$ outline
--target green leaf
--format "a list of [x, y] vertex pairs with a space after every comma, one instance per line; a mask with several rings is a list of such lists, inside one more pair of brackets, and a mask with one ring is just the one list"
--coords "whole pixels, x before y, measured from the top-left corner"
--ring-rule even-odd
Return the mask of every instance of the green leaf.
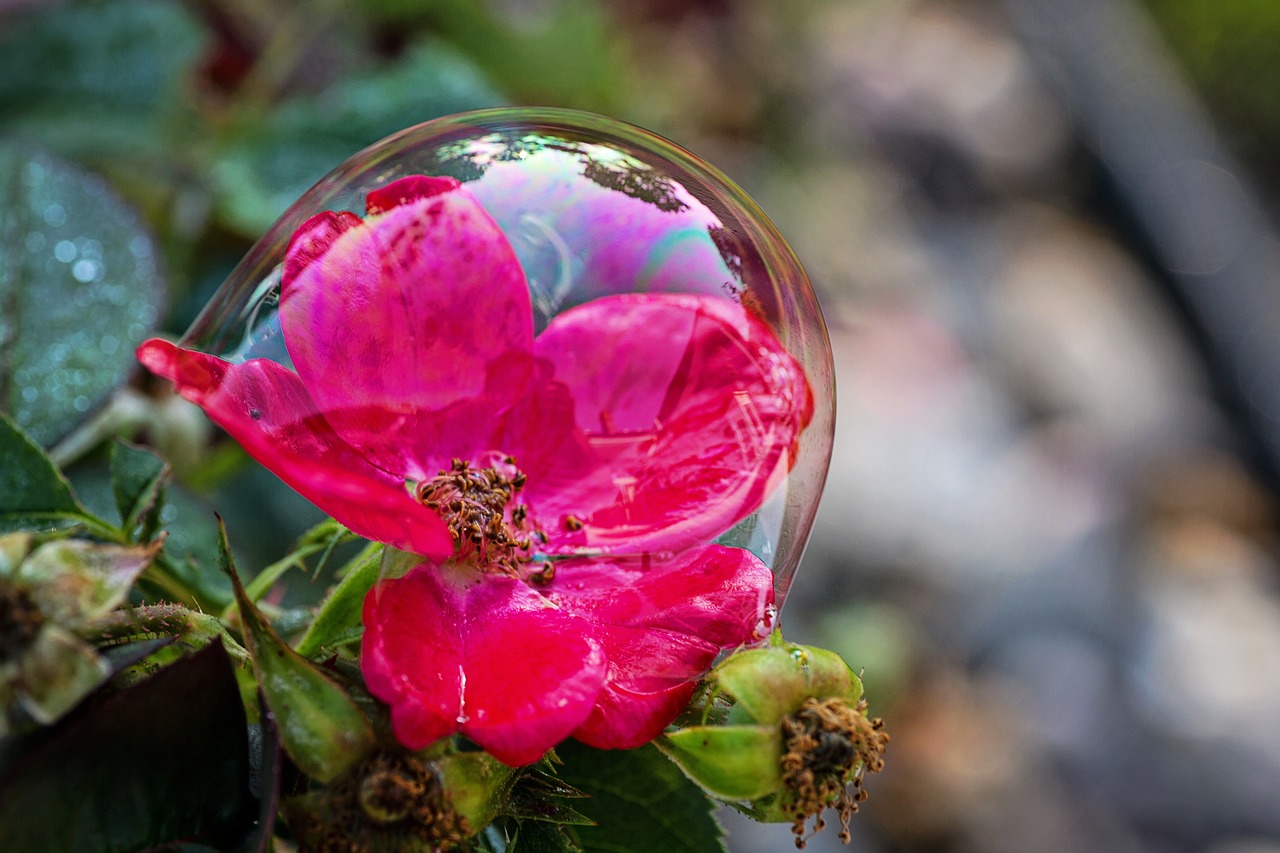
[[712, 814], [712, 805], [705, 794], [651, 744], [634, 750], [597, 750], [569, 740], [556, 749], [563, 762], [559, 775], [568, 783], [592, 797], [575, 803], [576, 808], [599, 825], [588, 827], [573, 827], [572, 831], [585, 853], [628, 853], [639, 850], [667, 853], [708, 853], [725, 850], [722, 830]]
[[118, 439], [111, 447], [111, 472], [112, 490], [122, 523], [122, 530], [129, 534], [133, 533], [140, 523], [155, 507], [169, 472], [168, 464], [154, 452]]
[[7, 22], [0, 39], [0, 126], [38, 140], [67, 154], [98, 158], [163, 154], [169, 129], [159, 107], [177, 105], [187, 76], [201, 55], [204, 38], [199, 26], [181, 4], [160, 0], [119, 0], [109, 3], [59, 5]]
[[311, 658], [324, 648], [331, 648], [359, 636], [364, 598], [378, 579], [383, 552], [382, 546], [371, 542], [351, 562], [342, 579], [324, 601], [310, 626], [297, 645], [298, 654]]
[[50, 156], [12, 143], [0, 145], [0, 407], [38, 442], [50, 447], [103, 402], [135, 366], [134, 350], [154, 326], [164, 288], [157, 272], [157, 249], [133, 212], [98, 177]]
[[417, 46], [389, 65], [361, 74], [351, 75], [319, 95], [292, 99], [270, 113], [245, 115], [223, 144], [214, 171], [220, 213], [235, 228], [255, 237], [267, 228], [307, 189], [345, 159], [365, 147], [408, 126], [448, 114], [501, 104], [503, 100], [467, 60], [440, 43]]
[[583, 853], [583, 849], [569, 836], [563, 827], [550, 823], [526, 821], [519, 824], [510, 844], [507, 849], [507, 853]]
[[42, 529], [85, 515], [84, 511], [75, 498], [68, 483], [40, 447], [5, 414], [0, 413], [0, 533], [24, 529]]
[[223, 650], [217, 644], [172, 664], [145, 681], [106, 698], [76, 714], [17, 757], [0, 757], [0, 851], [74, 850], [89, 853], [126, 853], [182, 841], [225, 849], [251, 831], [257, 815], [249, 789], [249, 767], [246, 722], [234, 674]]
[[260, 614], [241, 585], [233, 564], [223, 528], [222, 533], [222, 566], [231, 579], [240, 614], [245, 642], [252, 658], [259, 685], [268, 706], [276, 716], [283, 748], [303, 772], [321, 782], [327, 782], [356, 766], [374, 747], [373, 729], [368, 719], [342, 687], [285, 644]]

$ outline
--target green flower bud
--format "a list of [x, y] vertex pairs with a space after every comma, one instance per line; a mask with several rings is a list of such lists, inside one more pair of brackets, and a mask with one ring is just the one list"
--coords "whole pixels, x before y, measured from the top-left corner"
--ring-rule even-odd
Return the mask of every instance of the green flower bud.
[[27, 533], [0, 536], [0, 737], [9, 732], [12, 706], [20, 706], [36, 723], [49, 724], [61, 717], [108, 678], [112, 668], [78, 633], [91, 633], [95, 625], [123, 602], [136, 578], [155, 557], [160, 543], [147, 547], [123, 547], [69, 539], [53, 540], [31, 550], [36, 538]]
[[841, 840], [850, 841], [848, 823], [866, 793], [861, 787], [863, 774], [883, 768], [882, 754], [888, 739], [879, 720], [868, 719], [860, 679], [837, 654], [821, 649], [786, 643], [776, 631], [767, 647], [740, 651], [727, 659], [707, 677], [714, 696], [728, 696], [735, 701], [724, 726], [689, 726], [660, 738], [656, 745], [712, 796], [727, 801], [757, 820], [793, 823], [797, 847], [804, 847], [807, 820], [815, 817], [815, 831], [823, 829], [822, 811], [836, 808], [842, 824]]
[[856, 703], [862, 697], [863, 689], [859, 678], [839, 655], [823, 649], [784, 642], [776, 630], [767, 647], [742, 650], [726, 659], [709, 677], [714, 686], [734, 698], [735, 704], [730, 717], [731, 722], [750, 720], [757, 723], [776, 724], [784, 717], [799, 710], [809, 697], [840, 697]]

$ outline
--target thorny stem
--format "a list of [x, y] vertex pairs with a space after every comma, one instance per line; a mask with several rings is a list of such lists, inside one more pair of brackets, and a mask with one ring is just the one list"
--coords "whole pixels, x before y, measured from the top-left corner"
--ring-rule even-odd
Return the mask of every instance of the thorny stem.
[[114, 611], [94, 622], [89, 631], [84, 632], [86, 639], [99, 644], [115, 645], [169, 636], [203, 645], [212, 639], [219, 638], [230, 655], [239, 663], [248, 663], [249, 656], [246, 650], [229, 635], [223, 623], [214, 616], [194, 611], [177, 604], [162, 603]]

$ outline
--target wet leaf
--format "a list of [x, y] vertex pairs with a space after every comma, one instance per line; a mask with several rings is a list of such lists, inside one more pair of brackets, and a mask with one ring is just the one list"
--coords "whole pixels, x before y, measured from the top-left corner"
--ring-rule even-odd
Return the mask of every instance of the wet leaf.
[[152, 451], [117, 439], [111, 449], [111, 471], [112, 489], [121, 520], [121, 529], [131, 535], [156, 506], [169, 471], [167, 463]]
[[119, 0], [111, 3], [59, 4], [30, 15], [9, 20], [0, 36], [0, 126], [70, 155], [97, 158], [164, 154], [169, 130], [162, 108], [177, 103], [185, 78], [201, 54], [203, 37], [199, 26], [181, 4], [158, 0]]
[[66, 523], [84, 515], [84, 511], [75, 498], [68, 483], [40, 447], [7, 416], [0, 412], [0, 533], [24, 529], [43, 529]]
[[447, 114], [501, 104], [501, 98], [469, 61], [444, 46], [436, 44], [416, 47], [389, 65], [363, 74], [351, 75], [319, 95], [295, 98], [267, 115], [246, 115], [222, 148], [213, 172], [222, 216], [245, 234], [256, 235], [267, 229], [292, 202], [339, 163], [361, 149], [408, 126]]
[[613, 853], [624, 850], [651, 850], [666, 853], [711, 853], [725, 850], [722, 830], [712, 814], [712, 805], [701, 790], [651, 744], [634, 750], [597, 750], [569, 740], [555, 750], [564, 762], [559, 775], [568, 783], [591, 797], [574, 803], [576, 809], [599, 825], [570, 828], [585, 853]]
[[260, 688], [276, 720], [284, 749], [303, 772], [321, 782], [329, 781], [354, 767], [369, 753], [375, 743], [371, 723], [343, 688], [284, 643], [258, 611], [245, 592], [232, 563], [224, 529], [222, 533], [222, 566], [231, 579], [239, 610], [245, 643], [251, 655]]
[[49, 735], [0, 768], [0, 851], [74, 850], [89, 853], [126, 853], [182, 841], [226, 850], [250, 832], [257, 814], [249, 788], [248, 744], [244, 714], [232, 669], [221, 646], [214, 644], [159, 671], [156, 675], [72, 715]]
[[49, 447], [99, 406], [135, 365], [133, 351], [155, 324], [163, 289], [157, 270], [157, 250], [135, 215], [98, 177], [51, 156], [13, 143], [0, 144], [0, 407], [38, 442]]

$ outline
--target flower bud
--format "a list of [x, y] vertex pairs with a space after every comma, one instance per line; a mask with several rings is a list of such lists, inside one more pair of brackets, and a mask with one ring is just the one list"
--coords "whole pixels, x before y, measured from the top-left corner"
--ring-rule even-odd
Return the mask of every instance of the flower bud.
[[861, 788], [863, 774], [883, 768], [882, 754], [888, 739], [879, 720], [868, 719], [860, 679], [837, 654], [817, 648], [786, 643], [776, 631], [767, 647], [740, 651], [727, 659], [708, 676], [713, 696], [726, 696], [735, 700], [725, 725], [688, 726], [659, 739], [656, 745], [712, 796], [733, 803], [758, 821], [792, 822], [798, 848], [804, 846], [807, 819], [815, 817], [815, 831], [823, 828], [822, 811], [836, 808], [842, 824], [841, 841], [849, 842], [848, 823], [866, 792]]
[[38, 724], [53, 723], [108, 678], [111, 668], [95, 649], [76, 634], [87, 630], [123, 602], [134, 581], [155, 556], [160, 543], [144, 548], [130, 548], [69, 539], [53, 540], [31, 550], [35, 539], [28, 533], [0, 536], [0, 737], [8, 733], [11, 706], [18, 705]]

